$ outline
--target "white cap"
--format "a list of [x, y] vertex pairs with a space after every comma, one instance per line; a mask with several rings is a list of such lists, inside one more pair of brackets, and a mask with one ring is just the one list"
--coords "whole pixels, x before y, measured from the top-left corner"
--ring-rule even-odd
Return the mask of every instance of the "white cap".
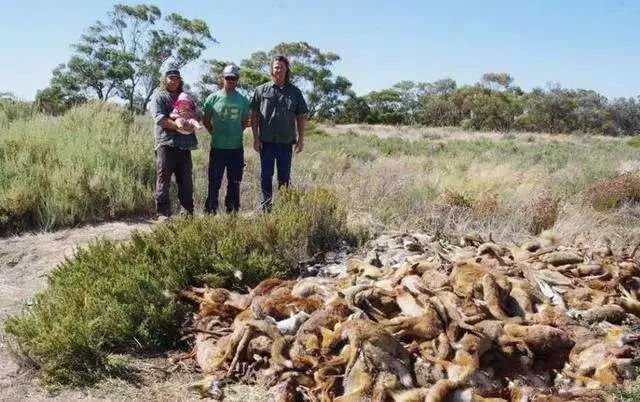
[[222, 73], [223, 77], [231, 76], [235, 77], [239, 77], [240, 69], [235, 65], [232, 64], [228, 65], [224, 68]]

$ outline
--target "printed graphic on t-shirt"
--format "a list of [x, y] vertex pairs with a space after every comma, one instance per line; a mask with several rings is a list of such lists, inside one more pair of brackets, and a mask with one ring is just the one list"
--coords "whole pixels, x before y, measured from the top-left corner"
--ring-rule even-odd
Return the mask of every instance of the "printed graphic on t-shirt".
[[239, 108], [235, 105], [224, 105], [221, 109], [218, 114], [220, 119], [226, 121], [235, 121], [239, 119], [240, 117], [240, 112]]

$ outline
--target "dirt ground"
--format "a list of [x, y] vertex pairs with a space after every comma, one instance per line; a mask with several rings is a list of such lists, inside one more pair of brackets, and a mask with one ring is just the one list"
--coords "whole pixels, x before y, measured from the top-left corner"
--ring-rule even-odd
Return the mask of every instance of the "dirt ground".
[[[107, 379], [89, 388], [79, 389], [46, 390], [39, 386], [33, 372], [21, 370], [8, 353], [4, 337], [3, 323], [8, 316], [19, 313], [22, 307], [38, 291], [46, 286], [48, 273], [66, 258], [72, 258], [75, 249], [103, 237], [125, 241], [133, 230], [150, 231], [154, 223], [151, 219], [138, 221], [112, 222], [67, 229], [49, 233], [36, 233], [0, 239], [0, 401], [81, 400], [89, 401], [118, 400], [169, 400], [174, 401], [201, 400], [188, 386], [199, 379], [200, 375], [187, 367], [171, 366], [165, 356], [138, 358], [127, 357], [139, 371], [129, 379]], [[225, 388], [225, 400], [269, 400], [266, 392], [263, 388], [235, 385]]]

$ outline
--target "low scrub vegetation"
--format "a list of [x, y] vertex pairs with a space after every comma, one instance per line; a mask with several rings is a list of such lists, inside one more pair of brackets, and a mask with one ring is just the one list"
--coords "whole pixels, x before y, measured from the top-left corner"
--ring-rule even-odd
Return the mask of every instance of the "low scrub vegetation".
[[530, 233], [538, 234], [545, 230], [552, 228], [558, 218], [559, 212], [559, 200], [547, 192], [543, 191], [533, 196], [525, 209], [525, 213], [528, 217]]
[[[116, 351], [129, 350], [144, 351], [175, 346], [180, 336], [179, 331], [186, 309], [177, 296], [177, 292], [191, 284], [206, 284], [231, 288], [252, 285], [267, 277], [286, 277], [296, 273], [297, 261], [318, 251], [333, 249], [341, 242], [357, 243], [366, 237], [366, 232], [349, 229], [346, 224], [346, 213], [334, 195], [322, 188], [307, 192], [291, 191], [282, 193], [272, 213], [251, 217], [235, 216], [180, 219], [160, 225], [150, 234], [135, 234], [125, 245], [103, 240], [77, 252], [75, 258], [58, 266], [50, 276], [50, 284], [21, 315], [7, 320], [6, 329], [12, 351], [26, 364], [38, 367], [45, 383], [87, 383], [114, 369], [110, 364], [109, 353]], [[242, 275], [233, 275], [238, 270]]]
[[[374, 228], [394, 227], [402, 229], [451, 232], [488, 231], [506, 236], [534, 234], [547, 228], [569, 225], [576, 227], [576, 217], [598, 214], [597, 221], [615, 226], [630, 226], [635, 221], [622, 213], [636, 197], [634, 180], [640, 170], [637, 160], [637, 145], [634, 141], [599, 137], [559, 136], [528, 134], [508, 135], [462, 131], [454, 129], [406, 128], [390, 131], [389, 127], [371, 126], [326, 126], [311, 124], [308, 131], [305, 152], [295, 156], [293, 167], [293, 185], [303, 189], [326, 186], [350, 212], [350, 217]], [[153, 215], [154, 162], [152, 126], [148, 115], [123, 120], [123, 108], [112, 104], [92, 103], [76, 108], [59, 117], [37, 116], [15, 120], [0, 130], [0, 232], [8, 233], [34, 229], [49, 229], [126, 216]], [[259, 205], [259, 156], [251, 150], [250, 136], [246, 133], [246, 167], [241, 189], [242, 213], [254, 211]], [[193, 152], [196, 208], [201, 208], [206, 197], [209, 136], [204, 132], [198, 132], [200, 147]], [[544, 192], [547, 201], [537, 198]]]
[[5, 93], [0, 93], [0, 128], [7, 128], [11, 122], [18, 120], [23, 120], [31, 118], [35, 112], [35, 106], [30, 102], [21, 101], [14, 98], [13, 95]]
[[640, 201], [640, 176], [632, 173], [626, 173], [617, 177], [607, 180], [597, 182], [591, 185], [588, 192], [590, 201], [593, 207], [599, 209], [608, 209], [620, 206], [622, 202], [627, 201], [635, 202]]
[[121, 107], [108, 103], [93, 103], [70, 111], [62, 117], [37, 116], [31, 119], [19, 119], [4, 128], [0, 128], [0, 233], [36, 228], [51, 229], [87, 221], [109, 219], [136, 214], [146, 214], [152, 211], [152, 193], [154, 176], [153, 139], [149, 126], [123, 121]]

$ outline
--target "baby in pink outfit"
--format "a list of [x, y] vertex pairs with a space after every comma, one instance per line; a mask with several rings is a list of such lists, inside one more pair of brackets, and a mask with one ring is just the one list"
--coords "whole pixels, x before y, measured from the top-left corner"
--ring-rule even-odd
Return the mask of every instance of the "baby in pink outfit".
[[[199, 118], [194, 99], [191, 95], [185, 92], [181, 92], [174, 103], [174, 107], [169, 117], [173, 119], [178, 127], [177, 131], [183, 134], [190, 134], [201, 128], [201, 126], [198, 120]], [[182, 128], [189, 125], [191, 125], [193, 129]]]

